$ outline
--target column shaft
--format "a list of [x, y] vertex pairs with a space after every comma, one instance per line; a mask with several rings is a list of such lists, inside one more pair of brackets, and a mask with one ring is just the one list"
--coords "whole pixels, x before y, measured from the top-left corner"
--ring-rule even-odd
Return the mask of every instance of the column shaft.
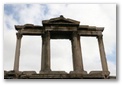
[[101, 35], [97, 37], [98, 39], [99, 48], [101, 60], [102, 67], [103, 71], [108, 71], [108, 69], [106, 57], [104, 47], [102, 35]]
[[41, 71], [50, 71], [51, 70], [50, 67], [50, 33], [49, 32], [45, 32], [45, 33], [42, 38], [42, 59], [41, 63], [42, 61], [41, 66]]
[[78, 47], [78, 51], [79, 57], [81, 61], [81, 70], [84, 71], [83, 62], [82, 53], [80, 40], [80, 36], [78, 36], [78, 43], [77, 41], [78, 45], [77, 43]]
[[44, 69], [45, 65], [45, 38], [46, 37], [42, 36], [42, 51], [41, 64], [41, 71], [44, 71], [45, 67]]
[[46, 34], [45, 47], [45, 63], [46, 69], [45, 67], [46, 71], [50, 71], [50, 32], [47, 31]]
[[14, 71], [17, 72], [19, 71], [19, 63], [20, 53], [21, 41], [22, 35], [19, 33], [17, 33], [16, 36], [17, 36], [16, 49], [15, 56], [14, 67]]
[[83, 69], [82, 62], [81, 64], [82, 58], [81, 57], [80, 46], [79, 48], [80, 44], [80, 41], [78, 41], [78, 37], [76, 32], [73, 32], [72, 39], [71, 43], [72, 41], [72, 46], [73, 60], [73, 65], [74, 71], [82, 71]]

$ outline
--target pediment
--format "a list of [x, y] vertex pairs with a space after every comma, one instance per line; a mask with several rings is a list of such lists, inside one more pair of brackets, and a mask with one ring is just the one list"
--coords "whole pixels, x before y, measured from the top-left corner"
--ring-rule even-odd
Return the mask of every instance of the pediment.
[[51, 23], [74, 23], [66, 20], [63, 20], [59, 19], [61, 20], [55, 20], [48, 22]]
[[61, 15], [60, 17], [49, 19], [51, 20], [43, 20], [42, 23], [45, 24], [72, 24], [79, 25], [80, 22], [72, 19], [66, 18], [65, 18]]

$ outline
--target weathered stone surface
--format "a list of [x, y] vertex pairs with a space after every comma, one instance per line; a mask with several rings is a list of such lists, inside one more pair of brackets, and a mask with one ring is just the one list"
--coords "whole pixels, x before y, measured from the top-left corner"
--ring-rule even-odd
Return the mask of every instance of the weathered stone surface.
[[86, 75], [88, 73], [85, 71], [70, 71], [69, 75], [70, 73], [70, 78], [83, 78], [83, 75]]
[[36, 71], [23, 71], [22, 74], [30, 75], [35, 74], [37, 74]]
[[110, 76], [106, 78], [104, 77], [102, 73], [104, 72], [100, 71], [93, 71], [88, 74], [86, 73], [88, 72], [83, 71], [85, 72], [76, 72], [72, 71], [69, 73], [64, 72], [66, 71], [55, 71], [45, 72], [41, 72], [38, 74], [34, 71], [25, 71], [16, 73], [15, 71], [4, 71], [4, 79], [116, 79], [116, 77], [114, 76]]
[[19, 78], [19, 75], [21, 75], [21, 71], [17, 72], [16, 72], [13, 70], [9, 71], [3, 71], [5, 72], [4, 79], [14, 79]]
[[[15, 25], [15, 29], [18, 31], [17, 36], [16, 52], [15, 55], [14, 71], [4, 71], [4, 78], [7, 79], [11, 79], [9, 78], [16, 79], [35, 79], [52, 78], [59, 78], [63, 79], [68, 78], [88, 79], [92, 78], [93, 79], [107, 79], [105, 78], [110, 79], [108, 68], [107, 63], [104, 47], [102, 36], [102, 33], [104, 29], [103, 27], [99, 27], [86, 25], [80, 25], [79, 26], [80, 22], [75, 20], [66, 18], [61, 15], [60, 17], [54, 18], [47, 20], [43, 20], [42, 22], [43, 26], [40, 26], [31, 24], [19, 25]], [[34, 71], [26, 71], [20, 72], [19, 69], [19, 62], [21, 43], [21, 39], [23, 35], [38, 35], [42, 36], [42, 57], [40, 73], [38, 74]], [[72, 45], [73, 63], [73, 71], [69, 72], [71, 73], [67, 73], [64, 71], [51, 71], [50, 60], [50, 39], [67, 39], [71, 40]], [[88, 36], [97, 37], [99, 46], [101, 60], [102, 66], [102, 71], [91, 71], [88, 75], [86, 71], [84, 71], [83, 63], [81, 46], [80, 41], [80, 36]], [[114, 78], [113, 76], [112, 78]]]
[[[70, 32], [77, 31], [78, 33], [79, 34], [83, 36], [96, 36], [100, 34], [102, 34], [102, 32], [104, 29], [103, 27], [99, 27], [86, 25], [79, 25], [80, 22], [75, 20], [70, 19], [63, 17], [63, 19], [60, 15], [60, 17], [49, 19], [51, 20], [43, 20], [42, 22], [43, 26], [40, 26], [31, 24], [19, 25], [15, 25], [15, 29], [18, 31], [21, 30], [21, 33], [24, 35], [40, 35], [44, 34], [44, 31], [57, 32], [64, 32], [65, 35], [65, 32]], [[55, 35], [55, 38], [51, 37], [53, 39], [57, 39], [58, 37], [55, 33], [54, 35]], [[52, 32], [51, 34], [53, 34]], [[56, 37], [57, 36], [57, 38]]]
[[61, 15], [60, 17], [49, 19], [51, 20], [43, 20], [42, 22], [44, 26], [47, 25], [65, 25], [68, 26], [66, 25], [70, 26], [68, 25], [72, 26], [76, 25], [74, 26], [79, 25], [80, 22], [72, 19], [66, 18]]
[[63, 71], [52, 71], [44, 72], [46, 71], [42, 71], [38, 74], [69, 74], [67, 72]]

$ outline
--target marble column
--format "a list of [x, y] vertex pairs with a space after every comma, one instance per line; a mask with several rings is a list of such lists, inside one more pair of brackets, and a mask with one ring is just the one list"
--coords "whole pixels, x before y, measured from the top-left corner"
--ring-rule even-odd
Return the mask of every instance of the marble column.
[[72, 38], [71, 43], [72, 41], [72, 46], [73, 60], [73, 65], [74, 71], [83, 71], [83, 65], [81, 55], [80, 41], [80, 39], [78, 37], [77, 32], [73, 32], [72, 34]]
[[80, 36], [78, 34], [78, 38], [77, 36], [78, 39], [78, 43], [77, 41], [78, 45], [77, 43], [78, 47], [78, 51], [79, 57], [81, 61], [81, 70], [84, 71], [83, 62], [82, 53], [80, 40]]
[[45, 70], [44, 66], [45, 68], [45, 37], [46, 36], [42, 35], [42, 50], [41, 63], [41, 71], [44, 71]]
[[21, 42], [22, 34], [18, 33], [16, 33], [17, 38], [16, 47], [15, 57], [14, 66], [14, 71], [17, 72], [19, 71], [19, 64], [20, 52]]
[[41, 63], [42, 61], [41, 66], [41, 71], [51, 71], [50, 66], [50, 32], [48, 31], [46, 32], [45, 33], [42, 38], [42, 60]]
[[103, 41], [103, 36], [102, 35], [98, 35], [97, 38], [98, 38], [98, 42], [100, 54], [101, 60], [102, 68], [104, 72], [107, 72], [108, 70], [107, 62], [105, 53]]

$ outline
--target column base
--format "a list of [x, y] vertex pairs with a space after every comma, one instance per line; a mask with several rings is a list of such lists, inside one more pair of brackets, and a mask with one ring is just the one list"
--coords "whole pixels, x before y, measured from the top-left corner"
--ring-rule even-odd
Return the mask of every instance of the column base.
[[86, 71], [72, 71], [69, 73], [68, 73], [64, 71], [50, 71], [48, 72], [40, 71], [40, 73], [36, 73], [35, 71], [19, 71], [19, 73], [17, 73], [12, 70], [13, 71], [4, 71], [4, 79], [116, 79], [116, 76], [109, 76], [109, 73], [111, 72], [107, 71], [91, 71], [88, 75]]
[[87, 74], [87, 71], [70, 71], [69, 75], [70, 73], [70, 78], [82, 78], [84, 77], [82, 76]]
[[68, 74], [64, 71], [40, 71], [39, 75], [40, 74]]
[[52, 70], [50, 69], [46, 69], [44, 70], [40, 70], [39, 73], [42, 72], [50, 72]]
[[40, 72], [37, 77], [40, 78], [45, 78], [43, 79], [48, 78], [46, 79], [51, 78], [49, 79], [53, 78], [52, 79], [54, 78], [55, 80], [55, 78], [59, 79], [64, 78], [68, 78], [68, 73], [64, 71], [40, 71]]
[[99, 79], [97, 78], [104, 79], [108, 79], [109, 77], [110, 72], [108, 71], [92, 71], [88, 74], [83, 76], [85, 77], [83, 78], [90, 78], [88, 79], [93, 78]]

